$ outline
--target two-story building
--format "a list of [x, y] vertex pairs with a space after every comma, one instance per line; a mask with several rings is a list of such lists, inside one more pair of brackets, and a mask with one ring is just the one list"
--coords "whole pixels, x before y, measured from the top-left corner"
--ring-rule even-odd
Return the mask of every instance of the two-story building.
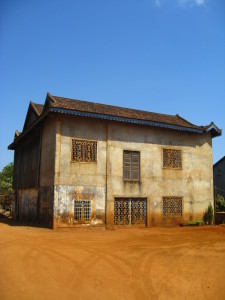
[[204, 211], [213, 200], [213, 181], [212, 138], [221, 135], [222, 131], [213, 123], [207, 126], [198, 126], [189, 122], [178, 115], [167, 115], [59, 97], [47, 94], [44, 106], [30, 102], [22, 133], [16, 132], [14, 140], [8, 149], [15, 150], [13, 187], [15, 192], [13, 207], [13, 215], [21, 220], [30, 220], [54, 228], [65, 226], [75, 226], [85, 224], [103, 226], [110, 228], [121, 225], [134, 226], [148, 226], [175, 224], [182, 223], [202, 216]]

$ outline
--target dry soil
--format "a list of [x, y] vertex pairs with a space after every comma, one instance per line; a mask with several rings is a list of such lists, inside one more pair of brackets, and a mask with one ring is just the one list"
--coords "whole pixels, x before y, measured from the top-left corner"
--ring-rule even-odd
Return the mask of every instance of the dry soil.
[[86, 229], [66, 229], [54, 231], [46, 229], [26, 226], [19, 226], [1, 219], [0, 224], [0, 261], [1, 265], [0, 278], [0, 299], [55, 299], [141, 299], [225, 299], [225, 227], [173, 228], [131, 228], [111, 230], [90, 228]]

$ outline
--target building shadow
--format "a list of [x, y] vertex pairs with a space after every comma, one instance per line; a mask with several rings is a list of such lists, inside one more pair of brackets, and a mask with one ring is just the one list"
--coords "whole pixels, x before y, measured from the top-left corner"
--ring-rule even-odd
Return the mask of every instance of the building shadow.
[[50, 230], [50, 228], [44, 227], [45, 226], [39, 224], [35, 222], [29, 221], [21, 221], [13, 219], [12, 218], [10, 215], [9, 217], [2, 214], [0, 214], [0, 224], [4, 224], [9, 226], [18, 227], [35, 227], [39, 228], [48, 229]]

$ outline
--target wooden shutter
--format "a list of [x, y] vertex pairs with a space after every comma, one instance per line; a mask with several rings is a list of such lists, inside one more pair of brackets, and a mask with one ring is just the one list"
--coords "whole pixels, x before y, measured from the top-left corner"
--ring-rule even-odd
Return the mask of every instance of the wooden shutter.
[[131, 179], [134, 180], [139, 180], [139, 176], [140, 164], [140, 156], [139, 152], [131, 152], [131, 162], [132, 164], [131, 171], [132, 169], [131, 174]]
[[138, 152], [128, 151], [124, 151], [123, 171], [124, 180], [131, 180], [138, 181], [140, 178], [140, 153]]
[[123, 165], [124, 175], [124, 179], [127, 180], [131, 179], [131, 153], [127, 151], [124, 151], [124, 159], [123, 163], [124, 167]]

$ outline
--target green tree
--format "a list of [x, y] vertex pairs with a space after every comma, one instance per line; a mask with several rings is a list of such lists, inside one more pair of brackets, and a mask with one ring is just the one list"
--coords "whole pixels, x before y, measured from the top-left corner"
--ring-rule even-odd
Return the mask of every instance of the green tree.
[[219, 194], [218, 194], [216, 198], [216, 211], [219, 212], [225, 212], [225, 200], [223, 196]]
[[9, 164], [5, 166], [0, 174], [0, 194], [4, 195], [5, 196], [9, 195], [12, 191], [13, 173], [13, 163], [9, 163]]

